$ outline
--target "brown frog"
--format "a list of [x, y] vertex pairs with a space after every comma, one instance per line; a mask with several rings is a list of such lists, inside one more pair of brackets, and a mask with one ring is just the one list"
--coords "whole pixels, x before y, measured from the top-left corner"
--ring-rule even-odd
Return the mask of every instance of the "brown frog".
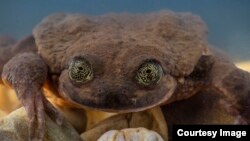
[[[148, 14], [114, 14], [99, 16], [87, 16], [76, 14], [57, 14], [47, 17], [38, 25], [34, 28], [32, 36], [28, 37], [12, 46], [15, 50], [11, 59], [4, 65], [2, 73], [2, 81], [12, 87], [26, 110], [30, 120], [29, 126], [30, 140], [42, 140], [45, 132], [45, 112], [60, 125], [62, 120], [62, 116], [43, 95], [42, 87], [46, 87], [70, 105], [76, 105], [85, 108], [110, 112], [125, 113], [143, 111], [157, 106], [161, 106], [164, 114], [168, 111], [164, 105], [169, 105], [176, 101], [187, 99], [202, 91], [209, 89], [213, 90], [217, 94], [222, 96], [225, 102], [223, 104], [228, 113], [236, 116], [235, 122], [239, 124], [250, 124], [250, 74], [237, 68], [234, 64], [209, 49], [209, 45], [206, 40], [207, 28], [200, 18], [189, 13], [176, 13], [169, 11], [164, 11]], [[27, 48], [37, 49], [27, 53]], [[192, 119], [192, 115], [189, 115], [187, 119]], [[17, 52], [23, 52], [15, 56]], [[207, 102], [213, 102], [212, 98]]]

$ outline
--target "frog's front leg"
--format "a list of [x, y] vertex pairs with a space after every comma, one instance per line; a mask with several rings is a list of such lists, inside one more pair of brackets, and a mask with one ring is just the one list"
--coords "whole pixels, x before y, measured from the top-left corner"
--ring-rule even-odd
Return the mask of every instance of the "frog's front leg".
[[[82, 139], [88, 141], [96, 141], [99, 137], [99, 141], [115, 141], [121, 139], [119, 140], [130, 141], [134, 141], [131, 139], [138, 140], [142, 140], [147, 138], [158, 139], [162, 139], [162, 138], [166, 141], [168, 140], [168, 133], [166, 121], [160, 108], [161, 107], [155, 107], [155, 108], [140, 112], [121, 114], [116, 115], [108, 118], [95, 125], [81, 135]], [[113, 138], [112, 136], [115, 135], [119, 135], [117, 134], [124, 135], [123, 138], [119, 138], [120, 137], [116, 136], [118, 138]], [[124, 138], [124, 137], [129, 137], [125, 139]]]
[[[12, 37], [1, 36], [0, 34], [0, 74], [2, 74], [3, 66], [13, 57], [18, 54], [26, 52], [33, 52], [33, 53], [37, 52], [36, 46], [35, 45], [35, 41], [32, 35], [29, 36], [15, 43], [14, 39], [10, 38]], [[0, 84], [2, 83], [2, 79], [0, 79]]]
[[29, 118], [29, 136], [31, 141], [42, 141], [45, 131], [45, 112], [49, 113], [49, 115], [52, 119], [56, 119], [58, 123], [61, 123], [62, 117], [52, 105], [47, 101], [42, 92], [42, 88], [46, 80], [47, 76], [47, 66], [39, 56], [35, 54], [31, 53], [24, 53], [18, 55], [14, 57], [5, 64], [3, 69], [2, 76], [4, 83], [12, 87], [15, 91], [18, 97], [25, 109]]
[[215, 62], [212, 69], [211, 74], [211, 84], [214, 89], [221, 93], [226, 97], [227, 101], [224, 105], [230, 113], [238, 116], [238, 120], [237, 118], [236, 124], [250, 124], [250, 73], [242, 70], [238, 68], [233, 64], [221, 58], [215, 58]]

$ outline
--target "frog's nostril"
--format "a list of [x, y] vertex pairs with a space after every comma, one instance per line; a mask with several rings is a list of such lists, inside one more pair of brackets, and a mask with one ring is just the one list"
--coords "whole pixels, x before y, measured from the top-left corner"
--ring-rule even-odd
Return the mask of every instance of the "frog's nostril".
[[104, 95], [102, 96], [107, 95], [127, 95], [131, 92], [129, 88], [127, 87], [115, 86], [115, 85], [113, 86], [107, 86], [103, 87], [101, 86], [97, 87], [95, 93], [98, 95]]
[[121, 93], [124, 94], [128, 94], [128, 90], [126, 89], [122, 89]]
[[98, 94], [102, 94], [106, 92], [105, 91], [103, 88], [98, 88], [97, 91]]

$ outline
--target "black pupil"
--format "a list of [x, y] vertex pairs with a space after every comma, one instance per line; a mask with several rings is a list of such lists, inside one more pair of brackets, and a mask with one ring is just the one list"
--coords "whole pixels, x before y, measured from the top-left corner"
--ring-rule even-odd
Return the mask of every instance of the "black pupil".
[[151, 70], [149, 69], [145, 71], [147, 72], [145, 73], [151, 73]]

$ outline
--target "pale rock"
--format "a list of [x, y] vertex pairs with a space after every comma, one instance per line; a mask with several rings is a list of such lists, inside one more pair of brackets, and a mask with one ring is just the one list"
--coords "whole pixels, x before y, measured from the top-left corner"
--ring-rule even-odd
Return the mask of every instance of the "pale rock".
[[[28, 141], [28, 118], [24, 109], [25, 108], [20, 108], [0, 120], [0, 141]], [[68, 122], [64, 121], [62, 125], [60, 126], [59, 126], [55, 123], [48, 117], [46, 117], [46, 132], [45, 136], [44, 141], [81, 141], [81, 139], [79, 135], [76, 131]]]
[[151, 130], [149, 130], [145, 128], [126, 128], [128, 129], [116, 130], [112, 130], [105, 133], [97, 140], [99, 141], [163, 141], [162, 137], [157, 133]]

